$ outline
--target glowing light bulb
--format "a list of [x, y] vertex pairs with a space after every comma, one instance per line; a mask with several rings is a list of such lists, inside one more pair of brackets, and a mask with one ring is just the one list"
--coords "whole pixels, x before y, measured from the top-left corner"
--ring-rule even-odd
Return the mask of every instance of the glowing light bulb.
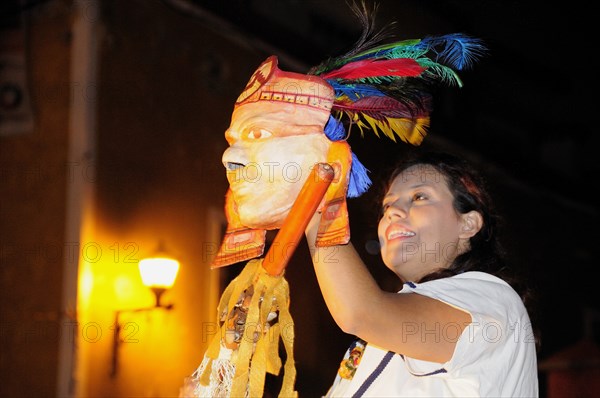
[[159, 288], [168, 289], [172, 287], [176, 279], [179, 268], [179, 262], [175, 259], [164, 257], [153, 257], [151, 258], [146, 258], [139, 261], [139, 269], [144, 285], [145, 285], [151, 288]]

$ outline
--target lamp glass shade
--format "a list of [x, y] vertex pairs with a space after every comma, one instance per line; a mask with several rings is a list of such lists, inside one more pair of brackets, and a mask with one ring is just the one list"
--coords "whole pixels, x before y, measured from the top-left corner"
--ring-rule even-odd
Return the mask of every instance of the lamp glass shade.
[[175, 281], [179, 268], [179, 262], [171, 258], [163, 257], [154, 257], [140, 260], [139, 263], [139, 269], [144, 285], [153, 288], [163, 288], [168, 289], [172, 287]]

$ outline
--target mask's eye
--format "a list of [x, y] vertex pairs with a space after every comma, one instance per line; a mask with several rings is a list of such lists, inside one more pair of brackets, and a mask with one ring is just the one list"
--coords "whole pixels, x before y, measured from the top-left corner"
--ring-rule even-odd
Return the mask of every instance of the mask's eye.
[[248, 134], [248, 139], [254, 140], [268, 138], [272, 136], [272, 133], [266, 130], [262, 129], [252, 129]]

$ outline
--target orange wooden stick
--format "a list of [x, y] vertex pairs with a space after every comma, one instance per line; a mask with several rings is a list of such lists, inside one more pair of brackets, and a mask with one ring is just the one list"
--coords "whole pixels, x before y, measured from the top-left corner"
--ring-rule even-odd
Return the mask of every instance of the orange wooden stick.
[[334, 170], [332, 166], [326, 163], [317, 163], [302, 188], [282, 226], [274, 239], [268, 252], [262, 263], [263, 268], [272, 276], [278, 276], [282, 274], [288, 262], [299, 243], [310, 220], [317, 209], [334, 177]]

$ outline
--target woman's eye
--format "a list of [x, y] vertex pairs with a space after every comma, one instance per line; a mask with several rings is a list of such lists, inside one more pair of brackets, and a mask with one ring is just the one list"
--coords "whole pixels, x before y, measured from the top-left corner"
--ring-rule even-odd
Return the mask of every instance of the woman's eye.
[[248, 134], [248, 139], [253, 139], [251, 140], [258, 139], [262, 139], [267, 138], [272, 136], [272, 133], [266, 130], [262, 129], [252, 129]]
[[414, 194], [412, 199], [413, 201], [417, 201], [426, 200], [427, 198], [427, 196], [425, 194], [421, 193], [418, 193]]

